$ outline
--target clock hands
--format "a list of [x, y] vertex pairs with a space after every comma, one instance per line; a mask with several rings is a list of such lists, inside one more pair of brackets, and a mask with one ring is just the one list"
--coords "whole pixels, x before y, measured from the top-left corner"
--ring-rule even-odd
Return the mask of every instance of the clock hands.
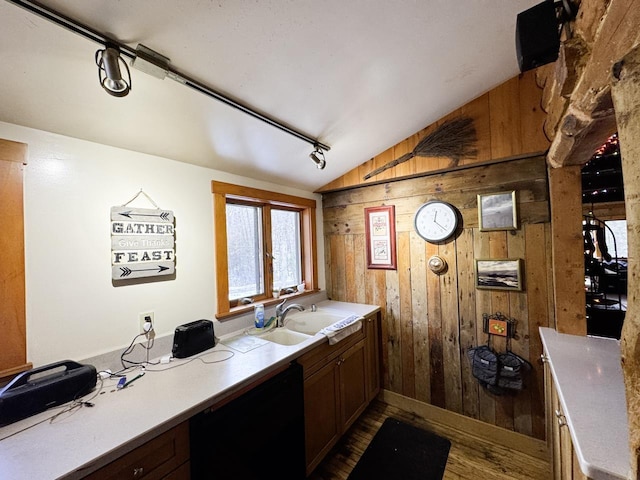
[[437, 217], [438, 211], [436, 210], [434, 214], [433, 223], [439, 227], [444, 231], [446, 229], [442, 225], [437, 222]]

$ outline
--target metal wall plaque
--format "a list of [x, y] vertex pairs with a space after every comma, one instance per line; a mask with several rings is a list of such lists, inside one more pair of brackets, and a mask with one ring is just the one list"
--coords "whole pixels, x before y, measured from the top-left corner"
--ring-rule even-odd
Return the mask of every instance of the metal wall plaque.
[[174, 216], [172, 211], [160, 209], [152, 209], [132, 208], [125, 206], [111, 207], [111, 250], [112, 280], [120, 280], [167, 275], [175, 274], [175, 231]]

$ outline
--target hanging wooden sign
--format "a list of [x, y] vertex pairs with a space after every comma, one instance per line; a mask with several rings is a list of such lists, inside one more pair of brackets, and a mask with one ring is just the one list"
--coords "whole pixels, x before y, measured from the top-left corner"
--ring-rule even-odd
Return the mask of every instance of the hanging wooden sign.
[[111, 248], [112, 280], [119, 280], [170, 275], [175, 273], [175, 239], [174, 216], [172, 210], [132, 208], [125, 205], [111, 208]]

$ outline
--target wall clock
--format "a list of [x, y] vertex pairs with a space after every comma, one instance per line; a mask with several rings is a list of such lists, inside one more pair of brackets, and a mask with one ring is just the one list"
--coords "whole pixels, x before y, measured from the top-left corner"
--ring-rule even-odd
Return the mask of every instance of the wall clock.
[[435, 200], [426, 203], [419, 207], [415, 215], [414, 224], [416, 232], [425, 240], [431, 243], [438, 243], [448, 239], [455, 234], [458, 224], [458, 216], [457, 209], [452, 205], [446, 202]]

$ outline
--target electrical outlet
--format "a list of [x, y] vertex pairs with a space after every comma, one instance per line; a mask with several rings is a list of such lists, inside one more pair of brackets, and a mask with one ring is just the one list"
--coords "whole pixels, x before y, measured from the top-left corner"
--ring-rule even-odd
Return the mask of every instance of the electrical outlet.
[[[140, 332], [143, 333], [148, 333], [154, 329], [154, 313], [155, 312], [151, 311], [150, 312], [146, 312], [142, 313], [139, 314]], [[144, 325], [148, 322], [152, 323], [151, 324], [151, 330], [146, 330]]]

